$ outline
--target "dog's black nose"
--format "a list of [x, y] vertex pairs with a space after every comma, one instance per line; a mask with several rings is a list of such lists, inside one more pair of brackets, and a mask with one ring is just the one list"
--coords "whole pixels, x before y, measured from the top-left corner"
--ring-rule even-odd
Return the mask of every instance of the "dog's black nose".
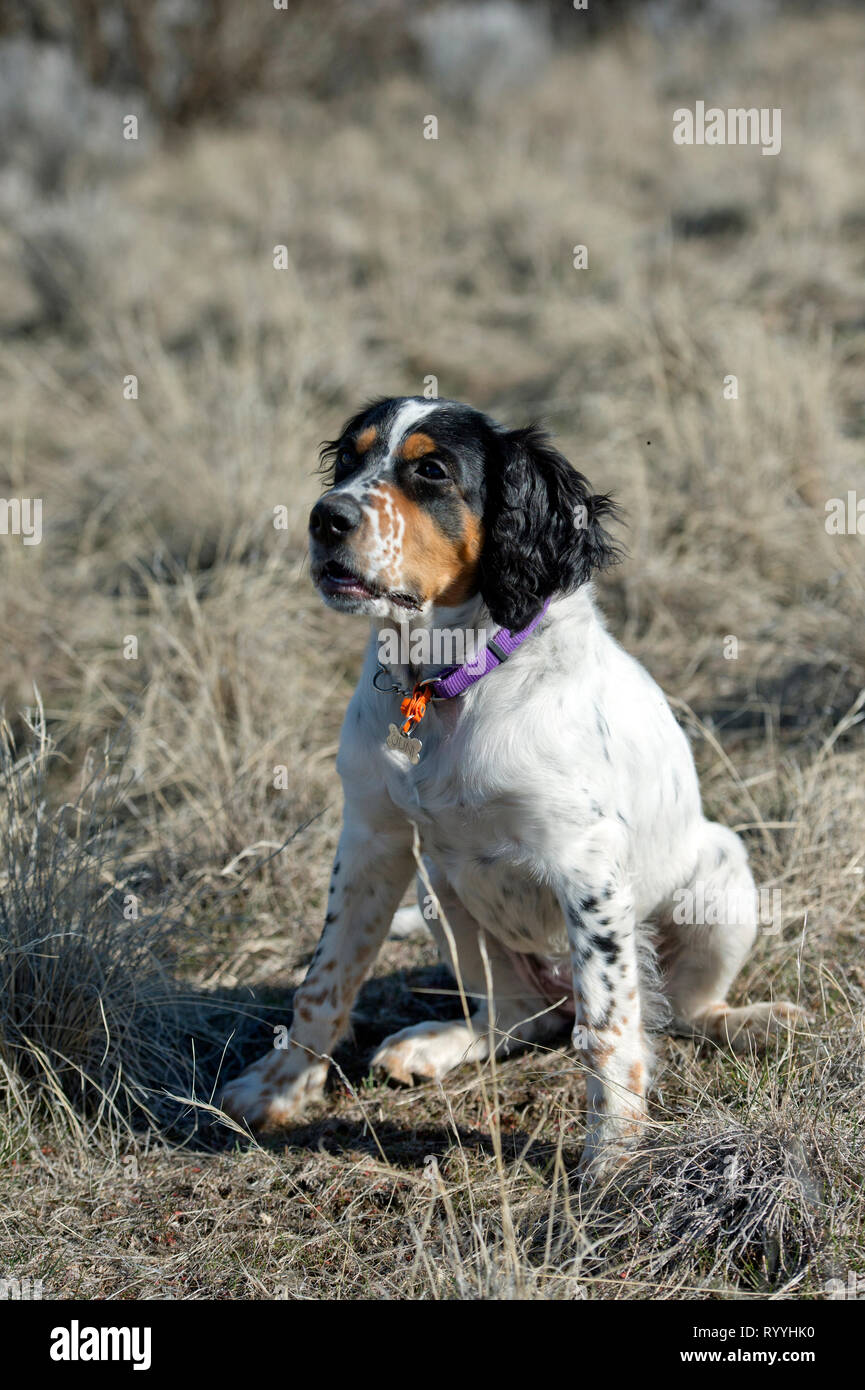
[[358, 527], [362, 519], [362, 511], [357, 501], [348, 496], [338, 494], [324, 497], [315, 505], [311, 513], [309, 524], [311, 536], [316, 540], [326, 544], [343, 539]]

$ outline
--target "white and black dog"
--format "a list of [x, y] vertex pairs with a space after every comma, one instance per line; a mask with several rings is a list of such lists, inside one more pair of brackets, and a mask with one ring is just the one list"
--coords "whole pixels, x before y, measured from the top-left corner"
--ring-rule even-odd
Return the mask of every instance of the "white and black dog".
[[[357, 414], [324, 452], [329, 486], [310, 517], [312, 577], [329, 606], [372, 619], [365, 664], [344, 721], [338, 764], [344, 790], [344, 818], [322, 937], [295, 1002], [288, 1049], [272, 1050], [225, 1088], [223, 1107], [254, 1126], [289, 1124], [323, 1091], [329, 1059], [414, 871], [413, 830], [416, 825], [437, 914], [428, 924], [474, 1005], [470, 1020], [423, 1022], [385, 1039], [372, 1064], [399, 1082], [442, 1077], [462, 1063], [554, 1036], [569, 1019], [587, 1071], [588, 1138], [583, 1167], [596, 1172], [644, 1122], [650, 1052], [645, 1029], [651, 998], [660, 986], [674, 1028], [742, 1048], [792, 1024], [799, 1011], [787, 1002], [730, 1007], [724, 1000], [756, 936], [756, 895], [743, 844], [731, 830], [705, 819], [690, 748], [657, 684], [608, 634], [593, 599], [589, 576], [618, 557], [604, 525], [615, 512], [535, 427], [509, 431], [456, 401], [384, 399]], [[711, 924], [678, 921], [672, 905], [687, 890], [736, 907]], [[423, 642], [441, 632], [465, 636], [473, 659], [445, 672]]]

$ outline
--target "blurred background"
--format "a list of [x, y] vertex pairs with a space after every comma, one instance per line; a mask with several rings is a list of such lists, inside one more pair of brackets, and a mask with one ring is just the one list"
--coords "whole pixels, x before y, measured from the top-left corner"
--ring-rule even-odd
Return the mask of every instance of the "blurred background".
[[[0, 698], [5, 704], [0, 1052], [15, 1144], [26, 1206], [34, 1163], [45, 1185], [45, 1125], [77, 1136], [79, 1164], [132, 1143], [131, 1116], [165, 1136], [165, 1090], [207, 1095], [229, 1035], [224, 1067], [234, 1070], [282, 1018], [316, 939], [340, 811], [334, 747], [365, 637], [365, 627], [324, 610], [308, 583], [305, 519], [318, 493], [317, 448], [367, 396], [439, 390], [516, 426], [537, 418], [598, 489], [614, 491], [625, 512], [628, 560], [598, 585], [611, 628], [671, 695], [693, 741], [708, 812], [746, 834], [760, 884], [782, 889], [782, 930], [762, 941], [741, 993], [804, 994], [844, 1029], [862, 997], [864, 536], [827, 533], [826, 502], [865, 494], [865, 127], [862, 117], [864, 6], [732, 0], [570, 3], [566, 0], [403, 3], [393, 0], [229, 4], [224, 0], [1, 0], [0, 34], [0, 498], [42, 498], [42, 543], [0, 535]], [[360, 1004], [346, 1075], [362, 1078], [370, 1045], [393, 1027], [450, 1007], [426, 941], [390, 942]], [[673, 111], [696, 104], [782, 109], [782, 150], [674, 145]], [[724, 1065], [696, 1081], [674, 1048], [665, 1095], [734, 1104]], [[87, 1264], [77, 1246], [64, 1251], [84, 1293], [118, 1287], [109, 1257]], [[171, 1275], [176, 1295], [218, 1277], [232, 1296], [254, 1296], [233, 1269], [237, 1243], [215, 1273]], [[719, 1254], [712, 1278], [738, 1288], [744, 1265]], [[252, 1262], [269, 1289], [282, 1254], [269, 1245]], [[333, 1100], [362, 1149], [353, 1098]], [[519, 1123], [532, 1129], [536, 1088], [529, 1087]], [[34, 945], [47, 930], [58, 944], [48, 964]], [[139, 1293], [152, 1276], [123, 1267]], [[240, 1214], [221, 1223], [243, 1243]], [[214, 1007], [244, 1005], [240, 1022]]]

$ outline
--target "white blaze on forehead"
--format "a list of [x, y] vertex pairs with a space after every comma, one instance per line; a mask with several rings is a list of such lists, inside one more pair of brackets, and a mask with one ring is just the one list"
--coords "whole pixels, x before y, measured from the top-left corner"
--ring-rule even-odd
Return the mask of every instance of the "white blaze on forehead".
[[374, 579], [380, 575], [387, 587], [393, 587], [402, 582], [403, 542], [405, 531], [405, 519], [397, 507], [391, 490], [383, 486], [375, 486], [368, 494], [371, 503], [362, 507], [369, 525], [370, 541], [365, 553], [368, 566], [368, 577]]
[[356, 474], [345, 482], [336, 484], [335, 488], [342, 494], [360, 499], [367, 495], [370, 483], [386, 473], [405, 434], [417, 423], [436, 410], [437, 402], [408, 400], [400, 406], [389, 430], [385, 452], [377, 463], [367, 462], [365, 457], [361, 457], [361, 464]]
[[409, 400], [400, 407], [392, 423], [388, 439], [387, 451], [388, 457], [393, 457], [403, 437], [411, 427], [435, 410], [436, 405], [427, 401], [421, 401]]

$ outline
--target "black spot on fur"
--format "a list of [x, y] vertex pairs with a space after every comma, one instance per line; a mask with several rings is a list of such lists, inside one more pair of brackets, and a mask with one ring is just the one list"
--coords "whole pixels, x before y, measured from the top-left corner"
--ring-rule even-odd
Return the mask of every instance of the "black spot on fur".
[[608, 963], [612, 964], [617, 960], [620, 953], [620, 947], [612, 935], [603, 936], [599, 934], [593, 934], [591, 938], [592, 943], [604, 956]]
[[589, 1019], [590, 1028], [597, 1033], [602, 1034], [608, 1029], [612, 1020], [613, 1010], [611, 1001], [609, 1002], [598, 1017], [591, 1015]]

